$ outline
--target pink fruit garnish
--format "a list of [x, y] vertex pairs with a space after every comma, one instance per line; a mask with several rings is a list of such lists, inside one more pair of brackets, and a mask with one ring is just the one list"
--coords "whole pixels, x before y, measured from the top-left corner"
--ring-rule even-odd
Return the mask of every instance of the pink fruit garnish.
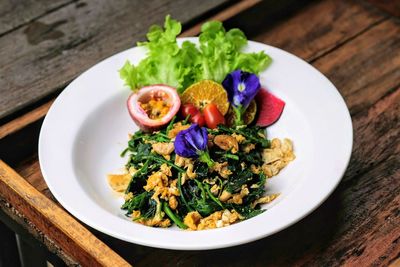
[[258, 117], [256, 123], [257, 126], [266, 127], [271, 125], [277, 121], [280, 117], [283, 111], [285, 104], [285, 102], [271, 93], [266, 90], [267, 89], [260, 89], [255, 98], [257, 103], [257, 106], [259, 110]]
[[171, 120], [179, 110], [181, 102], [176, 89], [166, 85], [150, 85], [142, 88], [128, 97], [127, 105], [130, 116], [143, 131], [149, 132], [157, 130], [171, 121]]

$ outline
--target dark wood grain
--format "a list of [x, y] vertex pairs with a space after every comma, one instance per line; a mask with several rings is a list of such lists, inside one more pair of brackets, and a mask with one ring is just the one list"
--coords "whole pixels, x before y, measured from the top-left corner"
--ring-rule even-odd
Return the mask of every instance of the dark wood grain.
[[400, 17], [400, 1], [396, 0], [368, 0], [369, 3], [376, 6], [382, 10], [394, 16], [399, 17]]
[[88, 1], [85, 6], [69, 5], [48, 14], [10, 33], [0, 37], [0, 93], [0, 119], [62, 88], [74, 77], [97, 62], [106, 57], [133, 46], [136, 41], [143, 40], [149, 26], [155, 23], [162, 23], [166, 14], [170, 14], [184, 23], [191, 21], [228, 1], [224, 0], [204, 0], [199, 6], [197, 1], [181, 0], [170, 2], [158, 0], [140, 1], [120, 0], [111, 2], [103, 0]]
[[[270, 237], [248, 244], [231, 248], [201, 252], [195, 251], [183, 252], [148, 248], [123, 242], [94, 231], [96, 235], [127, 260], [141, 266], [163, 265], [182, 266], [386, 266], [399, 264], [400, 248], [400, 143], [400, 37], [400, 21], [390, 16], [364, 1], [328, 0], [314, 2], [295, 12], [284, 14], [276, 21], [268, 23], [261, 19], [258, 28], [250, 38], [265, 42], [292, 52], [310, 62], [331, 80], [342, 94], [351, 112], [354, 130], [354, 141], [353, 152], [350, 164], [343, 179], [332, 195], [314, 212], [293, 226]], [[15, 166], [20, 174], [48, 197], [52, 197], [41, 175], [36, 154]], [[240, 15], [229, 21], [229, 25], [234, 26], [244, 22]], [[316, 109], [323, 108], [316, 104]]]
[[306, 6], [302, 11], [291, 17], [282, 19], [271, 26], [260, 28], [260, 32], [255, 35], [254, 39], [258, 41], [282, 48], [308, 61], [312, 61], [337, 47], [385, 19], [387, 16], [383, 14], [369, 5], [361, 4], [356, 1], [344, 1], [329, 0], [325, 1], [319, 1], [313, 4]]
[[351, 107], [351, 115], [359, 112], [371, 105], [387, 94], [397, 89], [400, 84], [400, 53], [395, 51], [400, 51], [400, 21], [396, 20], [385, 20], [376, 25], [363, 34], [353, 39], [350, 43], [338, 48], [328, 55], [314, 62], [314, 65], [330, 78], [331, 78], [339, 90], [344, 96], [348, 105]]
[[42, 1], [34, 0], [17, 1], [9, 0], [2, 0], [0, 3], [0, 37], [20, 27], [25, 24], [42, 17], [63, 7], [66, 5], [74, 3], [78, 5], [84, 3], [76, 3], [79, 1], [69, 0], [40, 0]]
[[[307, 266], [386, 266], [396, 261], [400, 254], [400, 158], [400, 145], [398, 141], [400, 137], [400, 75], [399, 71], [400, 61], [399, 21], [391, 19], [370, 7], [353, 2], [328, 1], [320, 4], [318, 10], [314, 10], [313, 14], [322, 14], [329, 18], [336, 9], [332, 5], [348, 5], [350, 10], [356, 8], [358, 16], [365, 17], [344, 30], [345, 21], [340, 27], [332, 27], [327, 36], [313, 37], [313, 42], [321, 41], [324, 45], [319, 48], [315, 46], [310, 47], [304, 36], [300, 36], [287, 43], [289, 33], [295, 34], [298, 23], [281, 22], [286, 26], [277, 25], [277, 28], [268, 28], [268, 33], [281, 48], [296, 50], [298, 55], [311, 62], [334, 82], [343, 95], [352, 114], [355, 141], [352, 158], [348, 169], [341, 183], [329, 199], [312, 214], [294, 226], [271, 237], [243, 246], [209, 252], [185, 252], [175, 253], [163, 250], [153, 250], [144, 254], [140, 263], [143, 267], [151, 262], [150, 254], [165, 261], [179, 262], [182, 266], [198, 265], [221, 266]], [[310, 10], [306, 8], [288, 21], [302, 21], [302, 26], [309, 29], [303, 33], [309, 36], [332, 23], [327, 20], [322, 20], [318, 23], [303, 21]], [[371, 18], [371, 14], [376, 14], [376, 19], [365, 24], [365, 18]], [[340, 19], [354, 20], [354, 16], [345, 16]], [[347, 32], [346, 36], [341, 36], [339, 32]], [[311, 5], [309, 9], [317, 8]], [[278, 37], [283, 35], [283, 41]], [[267, 35], [261, 34], [263, 38]]]
[[[46, 114], [54, 100], [54, 96], [49, 96], [50, 100], [44, 103], [45, 104], [40, 104], [36, 107], [30, 107], [30, 110], [25, 112], [20, 111], [22, 115], [17, 116], [13, 119], [0, 126], [0, 139], [4, 138], [17, 132], [23, 128], [35, 123], [39, 120], [43, 118]], [[217, 20], [224, 21], [244, 11], [256, 6], [256, 5], [262, 1], [259, 0], [245, 0], [247, 1], [238, 2], [226, 7], [226, 8], [217, 13], [213, 16], [205, 19], [191, 27], [187, 29], [180, 34], [181, 37], [191, 36], [195, 36], [200, 32], [200, 28], [201, 24], [208, 20]], [[82, 3], [77, 3], [78, 6], [82, 6]]]

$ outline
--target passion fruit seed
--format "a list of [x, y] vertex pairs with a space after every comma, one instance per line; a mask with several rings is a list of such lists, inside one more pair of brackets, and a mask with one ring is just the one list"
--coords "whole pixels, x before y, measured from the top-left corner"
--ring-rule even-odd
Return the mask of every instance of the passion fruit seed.
[[170, 104], [163, 100], [161, 100], [151, 99], [149, 102], [145, 103], [140, 103], [140, 105], [147, 114], [148, 115], [150, 119], [160, 119], [166, 115], [169, 111], [171, 106]]
[[166, 85], [155, 85], [142, 88], [128, 98], [127, 105], [130, 116], [143, 131], [149, 132], [157, 130], [169, 123], [179, 110], [181, 102], [176, 89]]

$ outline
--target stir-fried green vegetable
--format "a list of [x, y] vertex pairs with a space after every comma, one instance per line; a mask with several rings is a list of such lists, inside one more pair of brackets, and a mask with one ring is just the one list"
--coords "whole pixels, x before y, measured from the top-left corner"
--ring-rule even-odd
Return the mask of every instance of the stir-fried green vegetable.
[[[199, 160], [193, 160], [193, 171], [196, 175], [196, 178], [188, 179], [182, 184], [182, 177], [189, 171], [183, 166], [178, 166], [176, 162], [177, 155], [173, 152], [167, 158], [152, 151], [152, 144], [172, 142], [167, 133], [173, 128], [173, 121], [171, 125], [160, 131], [150, 134], [139, 131], [132, 135], [125, 153], [130, 154], [126, 169], [134, 168], [136, 171], [133, 175], [125, 193], [130, 195], [122, 206], [128, 216], [135, 211], [140, 212], [140, 217], [134, 219], [150, 220], [156, 218], [169, 218], [181, 228], [187, 228], [182, 219], [190, 212], [197, 211], [203, 218], [217, 211], [234, 210], [240, 214], [242, 219], [250, 218], [262, 212], [259, 205], [251, 205], [258, 199], [264, 195], [266, 178], [263, 172], [255, 172], [251, 170], [250, 165], [261, 166], [263, 162], [261, 154], [264, 148], [269, 147], [269, 142], [265, 137], [262, 129], [254, 126], [233, 129], [220, 126], [214, 130], [208, 130], [212, 136], [232, 134], [241, 135], [246, 139], [240, 144], [241, 148], [249, 144], [253, 144], [255, 148], [247, 152], [242, 149], [235, 151], [226, 151], [215, 145], [209, 147], [210, 157], [217, 163], [226, 163], [227, 168], [232, 175], [225, 177]], [[167, 198], [154, 197], [154, 189], [147, 191], [145, 190], [149, 177], [160, 170], [163, 164], [167, 165], [171, 170], [170, 180], [177, 179], [176, 187], [179, 192], [177, 199], [177, 207], [171, 208]], [[249, 190], [240, 204], [221, 200], [221, 193], [226, 192], [231, 195], [239, 194], [244, 187]], [[218, 192], [210, 190], [214, 185], [218, 185]]]
[[263, 52], [255, 53], [245, 53], [240, 50], [247, 44], [247, 38], [241, 30], [237, 29], [225, 30], [221, 22], [217, 21], [213, 21], [203, 24], [199, 38], [199, 46], [189, 41], [184, 41], [180, 47], [178, 44], [176, 38], [181, 32], [181, 24], [167, 16], [164, 24], [164, 28], [155, 25], [150, 28], [147, 34], [147, 42], [138, 43], [139, 46], [144, 46], [147, 50], [147, 57], [136, 66], [127, 61], [120, 71], [120, 76], [131, 89], [135, 90], [143, 86], [154, 84], [165, 84], [177, 88], [180, 94], [189, 86], [197, 81], [206, 80], [212, 80], [221, 83], [228, 73], [238, 69], [257, 74], [266, 68], [272, 61], [270, 57]]

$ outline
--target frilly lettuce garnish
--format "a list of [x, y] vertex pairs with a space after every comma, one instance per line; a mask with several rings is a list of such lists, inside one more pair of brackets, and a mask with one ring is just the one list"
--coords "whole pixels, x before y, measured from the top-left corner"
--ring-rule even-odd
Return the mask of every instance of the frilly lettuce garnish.
[[238, 69], [253, 73], [258, 74], [268, 66], [272, 61], [270, 57], [263, 52], [255, 53], [247, 53], [241, 52], [242, 48], [247, 44], [247, 38], [241, 30], [237, 29], [225, 30], [221, 22], [217, 21], [211, 21], [202, 25], [201, 32], [199, 36], [199, 47], [189, 41], [184, 41], [180, 47], [177, 43], [176, 38], [180, 33], [182, 28], [180, 22], [171, 19], [169, 15], [165, 18], [164, 28], [156, 25], [150, 27], [147, 37], [148, 41], [138, 43], [138, 46], [143, 46], [147, 48], [147, 57], [136, 66], [127, 61], [124, 66], [120, 69], [120, 75], [127, 85], [134, 91], [144, 86], [154, 84], [165, 84], [176, 88], [180, 94], [190, 85], [201, 80], [209, 79], [221, 83], [228, 73]]

